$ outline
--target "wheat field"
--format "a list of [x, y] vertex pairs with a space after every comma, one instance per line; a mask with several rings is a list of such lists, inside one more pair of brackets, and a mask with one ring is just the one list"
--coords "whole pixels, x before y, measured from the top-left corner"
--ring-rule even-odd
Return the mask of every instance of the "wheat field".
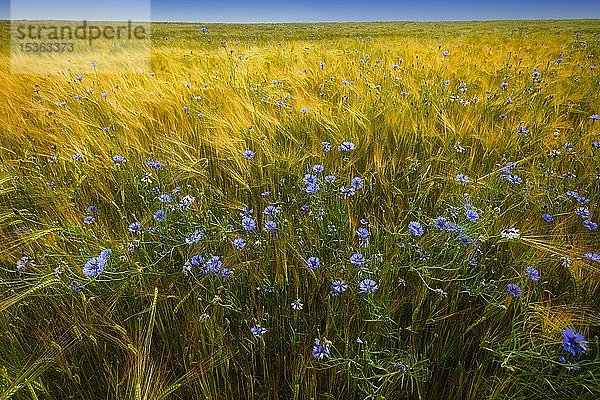
[[150, 71], [105, 73], [101, 53], [90, 55], [93, 71], [63, 70], [56, 74], [11, 73], [7, 22], [3, 22], [0, 88], [0, 399], [596, 399], [600, 397], [600, 242], [598, 234], [600, 187], [600, 21], [575, 21], [420, 23], [213, 25], [157, 23], [152, 26]]

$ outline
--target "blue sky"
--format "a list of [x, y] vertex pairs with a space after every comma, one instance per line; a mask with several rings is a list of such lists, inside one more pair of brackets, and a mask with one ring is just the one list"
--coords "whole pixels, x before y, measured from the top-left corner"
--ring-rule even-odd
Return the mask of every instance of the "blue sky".
[[48, 19], [145, 20], [160, 21], [217, 22], [306, 22], [329, 21], [407, 21], [518, 19], [551, 19], [600, 18], [600, 0], [548, 0], [544, 1], [518, 0], [491, 1], [481, 0], [444, 1], [438, 0], [407, 1], [399, 0], [392, 1], [374, 0], [295, 1], [253, 0], [207, 0], [203, 1], [185, 0], [40, 0], [13, 0], [11, 14], [8, 0], [0, 0], [0, 18], [7, 18]]

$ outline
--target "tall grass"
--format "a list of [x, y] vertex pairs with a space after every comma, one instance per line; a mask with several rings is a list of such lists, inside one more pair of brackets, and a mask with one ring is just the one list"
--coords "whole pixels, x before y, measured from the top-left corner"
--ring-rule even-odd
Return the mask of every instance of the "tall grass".
[[[599, 394], [600, 264], [583, 254], [600, 252], [598, 231], [586, 228], [575, 207], [588, 207], [591, 222], [598, 222], [600, 152], [591, 143], [600, 141], [600, 122], [589, 117], [600, 112], [600, 77], [597, 69], [600, 23], [593, 21], [275, 25], [209, 25], [206, 34], [190, 24], [153, 24], [153, 74], [103, 74], [101, 58], [96, 72], [76, 81], [77, 71], [66, 71], [60, 76], [0, 74], [0, 231], [0, 398], [5, 399], [227, 399], [355, 399], [468, 399], [597, 398]], [[218, 257], [234, 273], [227, 279], [183, 266], [195, 254]], [[574, 328], [585, 336], [590, 348], [579, 357], [569, 357], [561, 347], [563, 329]], [[113, 251], [103, 272], [92, 279], [83, 275], [84, 264], [108, 247]], [[308, 195], [303, 179], [316, 163], [324, 166], [317, 193]], [[465, 228], [461, 235], [433, 227], [439, 215]], [[318, 361], [311, 352], [316, 338], [330, 344], [330, 356]], [[240, 211], [250, 209], [258, 227], [249, 233], [242, 229]], [[339, 190], [359, 175], [365, 186], [346, 198]], [[519, 185], [502, 178], [507, 162], [517, 163], [511, 173], [523, 179]], [[360, 293], [359, 284], [369, 277], [379, 286], [375, 292]], [[340, 278], [350, 289], [333, 297], [330, 284]], [[421, 237], [409, 233], [408, 222], [419, 221], [425, 232]], [[207, 233], [197, 244], [185, 244], [195, 229]], [[517, 299], [507, 293], [508, 283], [518, 284], [523, 292]], [[511, 240], [500, 234], [507, 228], [517, 228], [521, 236]], [[360, 269], [349, 260], [358, 251], [367, 261]], [[539, 282], [526, 277], [526, 266], [539, 270]], [[480, 217], [472, 223], [464, 214], [468, 204]], [[351, 153], [337, 150], [345, 140], [357, 145]], [[368, 244], [356, 235], [359, 227], [369, 228]], [[321, 259], [316, 271], [306, 267], [309, 256]], [[179, 205], [186, 195], [196, 198], [189, 210]], [[576, 191], [590, 203], [582, 205], [566, 192]], [[262, 214], [269, 204], [279, 207], [275, 217]], [[152, 219], [158, 208], [167, 212], [163, 223]], [[238, 251], [231, 242], [241, 236], [247, 247]], [[16, 273], [17, 261], [26, 256], [32, 261]], [[269, 219], [278, 222], [274, 233], [262, 228]], [[250, 331], [257, 324], [267, 329], [257, 338]], [[139, 234], [128, 231], [136, 220], [143, 226]], [[159, 170], [145, 164], [148, 159], [164, 163]], [[159, 194], [169, 193], [172, 203], [160, 203]], [[0, 65], [7, 72], [9, 59], [5, 50]], [[297, 298], [303, 303], [302, 311], [291, 308]], [[470, 177], [467, 183], [456, 181], [458, 173]], [[246, 148], [254, 151], [252, 160], [242, 156]], [[114, 155], [124, 156], [126, 163], [113, 163]], [[332, 185], [323, 180], [331, 173], [337, 177]], [[331, 151], [324, 152], [322, 142], [331, 142]], [[82, 220], [90, 214], [96, 219], [89, 225]]]

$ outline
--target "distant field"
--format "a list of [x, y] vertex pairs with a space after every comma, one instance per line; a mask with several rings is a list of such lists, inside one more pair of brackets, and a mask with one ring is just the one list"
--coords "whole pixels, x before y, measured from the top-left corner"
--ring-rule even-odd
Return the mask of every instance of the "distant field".
[[120, 49], [121, 61], [150, 61], [147, 72], [108, 72], [101, 52], [89, 54], [88, 69], [35, 75], [10, 73], [9, 24], [3, 21], [0, 37], [0, 399], [600, 399], [600, 114], [600, 20], [576, 21], [245, 25], [152, 23], [151, 59]]

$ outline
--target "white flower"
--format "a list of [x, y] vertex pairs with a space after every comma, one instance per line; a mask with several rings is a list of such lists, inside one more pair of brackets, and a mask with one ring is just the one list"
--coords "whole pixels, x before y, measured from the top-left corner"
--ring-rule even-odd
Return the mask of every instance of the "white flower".
[[302, 310], [303, 308], [303, 304], [300, 299], [296, 299], [292, 304], [291, 302], [291, 308], [294, 310]]
[[518, 229], [514, 228], [507, 228], [509, 229], [505, 229], [501, 232], [501, 236], [504, 238], [509, 239], [515, 239], [520, 237], [520, 233]]
[[141, 182], [150, 184], [151, 182], [152, 184], [152, 180], [150, 175], [147, 174], [145, 175], [141, 178]]
[[180, 201], [180, 205], [181, 209], [188, 211], [193, 203], [195, 202], [195, 197], [190, 195], [185, 195]]

